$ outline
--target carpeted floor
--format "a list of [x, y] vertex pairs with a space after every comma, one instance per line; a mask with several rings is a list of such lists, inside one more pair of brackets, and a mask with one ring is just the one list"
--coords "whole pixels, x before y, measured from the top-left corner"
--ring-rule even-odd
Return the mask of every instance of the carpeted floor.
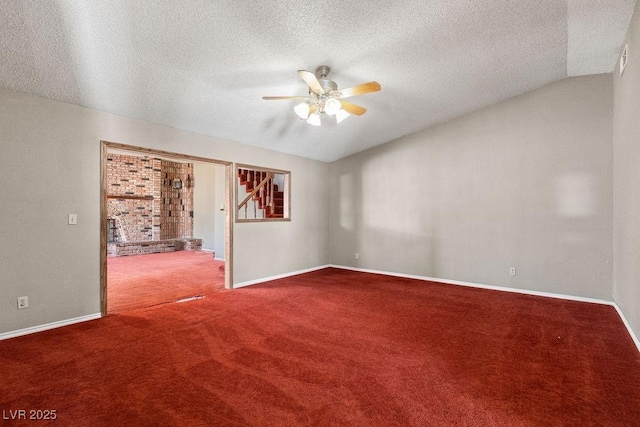
[[[640, 419], [640, 354], [613, 307], [515, 294], [332, 269], [327, 269], [236, 290], [208, 294], [204, 299], [131, 311], [89, 322], [0, 342], [0, 410], [56, 410], [57, 418], [51, 425], [77, 426], [142, 425], [237, 426], [308, 425], [399, 426], [637, 426]], [[4, 422], [10, 425], [48, 425], [44, 422]]]
[[224, 289], [224, 261], [214, 260], [211, 253], [200, 251], [178, 251], [163, 253], [107, 258], [107, 291], [108, 313], [121, 312], [176, 301], [183, 298], [206, 294]]

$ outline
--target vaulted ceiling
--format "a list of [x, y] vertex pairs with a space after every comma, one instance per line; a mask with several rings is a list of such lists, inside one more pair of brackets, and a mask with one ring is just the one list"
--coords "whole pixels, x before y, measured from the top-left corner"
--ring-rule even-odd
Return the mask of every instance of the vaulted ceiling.
[[[636, 0], [450, 0], [364, 1], [326, 0], [321, 2], [214, 0], [156, 1], [0, 0], [0, 87], [278, 151], [329, 162], [570, 76], [611, 72], [616, 64]], [[338, 124], [326, 122], [320, 127], [311, 126], [294, 114], [295, 101], [263, 101], [265, 95], [307, 95], [308, 88], [296, 70], [315, 70], [320, 64], [332, 67], [330, 77], [342, 88], [373, 80], [380, 82], [382, 91], [349, 99], [369, 110], [362, 116], [353, 116]]]

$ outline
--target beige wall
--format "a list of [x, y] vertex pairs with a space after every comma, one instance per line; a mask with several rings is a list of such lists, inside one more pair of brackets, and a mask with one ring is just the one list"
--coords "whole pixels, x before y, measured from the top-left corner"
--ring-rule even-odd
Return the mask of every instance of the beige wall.
[[[235, 226], [234, 281], [238, 283], [323, 265], [328, 263], [327, 164], [219, 139], [0, 89], [0, 239], [0, 333], [93, 314], [99, 313], [99, 263], [100, 139], [204, 157], [264, 166], [292, 171], [292, 222], [239, 224]], [[17, 311], [16, 300], [20, 296], [28, 296], [30, 308]], [[78, 226], [67, 226], [68, 213], [78, 213]], [[258, 261], [253, 255], [260, 249]]]
[[[331, 164], [330, 209], [331, 261], [335, 264], [461, 281], [612, 300], [612, 83], [610, 74], [565, 80]], [[517, 267], [517, 276], [509, 276], [509, 267]]]
[[216, 214], [217, 214], [215, 197], [216, 193], [216, 168], [224, 168], [213, 164], [194, 162], [194, 184], [193, 188], [194, 202], [193, 237], [203, 239], [202, 249], [215, 250], [216, 234], [218, 232], [224, 234], [224, 226], [220, 229], [216, 231]]
[[614, 84], [614, 130], [613, 135], [614, 171], [614, 298], [637, 336], [640, 337], [640, 1], [636, 6], [626, 41], [629, 45], [629, 60], [623, 75], [619, 75], [619, 67], [614, 70], [613, 80]]
[[221, 204], [225, 204], [225, 166], [198, 162], [194, 162], [194, 171], [196, 182], [194, 186], [194, 237], [203, 239], [203, 249], [215, 250], [215, 259], [225, 260], [224, 243], [224, 237], [226, 204], [224, 210], [220, 209]]
[[[225, 224], [225, 211], [232, 208], [230, 206], [226, 206], [225, 191], [225, 168], [221, 167], [215, 167], [215, 204], [216, 208], [215, 215], [215, 229], [219, 231], [224, 230]], [[225, 258], [225, 237], [224, 232], [216, 232], [214, 243], [215, 259], [224, 260]], [[220, 210], [220, 205], [224, 203], [224, 210]]]

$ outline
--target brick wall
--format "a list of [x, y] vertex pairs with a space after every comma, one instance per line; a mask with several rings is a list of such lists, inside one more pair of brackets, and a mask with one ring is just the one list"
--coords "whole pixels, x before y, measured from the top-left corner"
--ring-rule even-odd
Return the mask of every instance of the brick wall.
[[147, 254], [166, 252], [171, 252], [184, 250], [191, 251], [198, 251], [202, 249], [202, 239], [171, 239], [166, 240], [139, 242], [129, 242], [107, 243], [107, 252], [108, 256], [123, 256]]
[[[192, 237], [193, 231], [193, 163], [178, 163], [165, 160], [162, 160], [162, 201], [160, 213], [161, 215], [161, 225], [160, 239], [186, 238]], [[173, 183], [174, 179], [180, 179], [182, 183], [182, 188], [178, 189], [174, 188]]]
[[[115, 219], [117, 241], [129, 242], [192, 237], [193, 229], [193, 164], [187, 164], [172, 162], [155, 158], [133, 156], [118, 154], [107, 154], [107, 188], [108, 194], [107, 213], [109, 218]], [[174, 189], [172, 183], [175, 178], [179, 178], [183, 183], [182, 189]]]

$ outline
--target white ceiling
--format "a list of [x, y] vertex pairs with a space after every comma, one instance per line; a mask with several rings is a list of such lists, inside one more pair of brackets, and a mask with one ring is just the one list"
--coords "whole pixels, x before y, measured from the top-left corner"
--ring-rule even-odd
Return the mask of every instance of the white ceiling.
[[[155, 0], [34, 0], [0, 0], [0, 86], [78, 105], [319, 160], [332, 161], [570, 76], [611, 72], [616, 64], [636, 0], [449, 0], [365, 1], [325, 0], [321, 2], [214, 0], [182, 0], [159, 2]], [[297, 118], [292, 108], [295, 101], [263, 101], [262, 95], [306, 95], [307, 87], [295, 71], [302, 69], [313, 71], [323, 63], [333, 68], [329, 77], [342, 88], [376, 79], [383, 91], [349, 99], [369, 110], [365, 115], [317, 128]]]

